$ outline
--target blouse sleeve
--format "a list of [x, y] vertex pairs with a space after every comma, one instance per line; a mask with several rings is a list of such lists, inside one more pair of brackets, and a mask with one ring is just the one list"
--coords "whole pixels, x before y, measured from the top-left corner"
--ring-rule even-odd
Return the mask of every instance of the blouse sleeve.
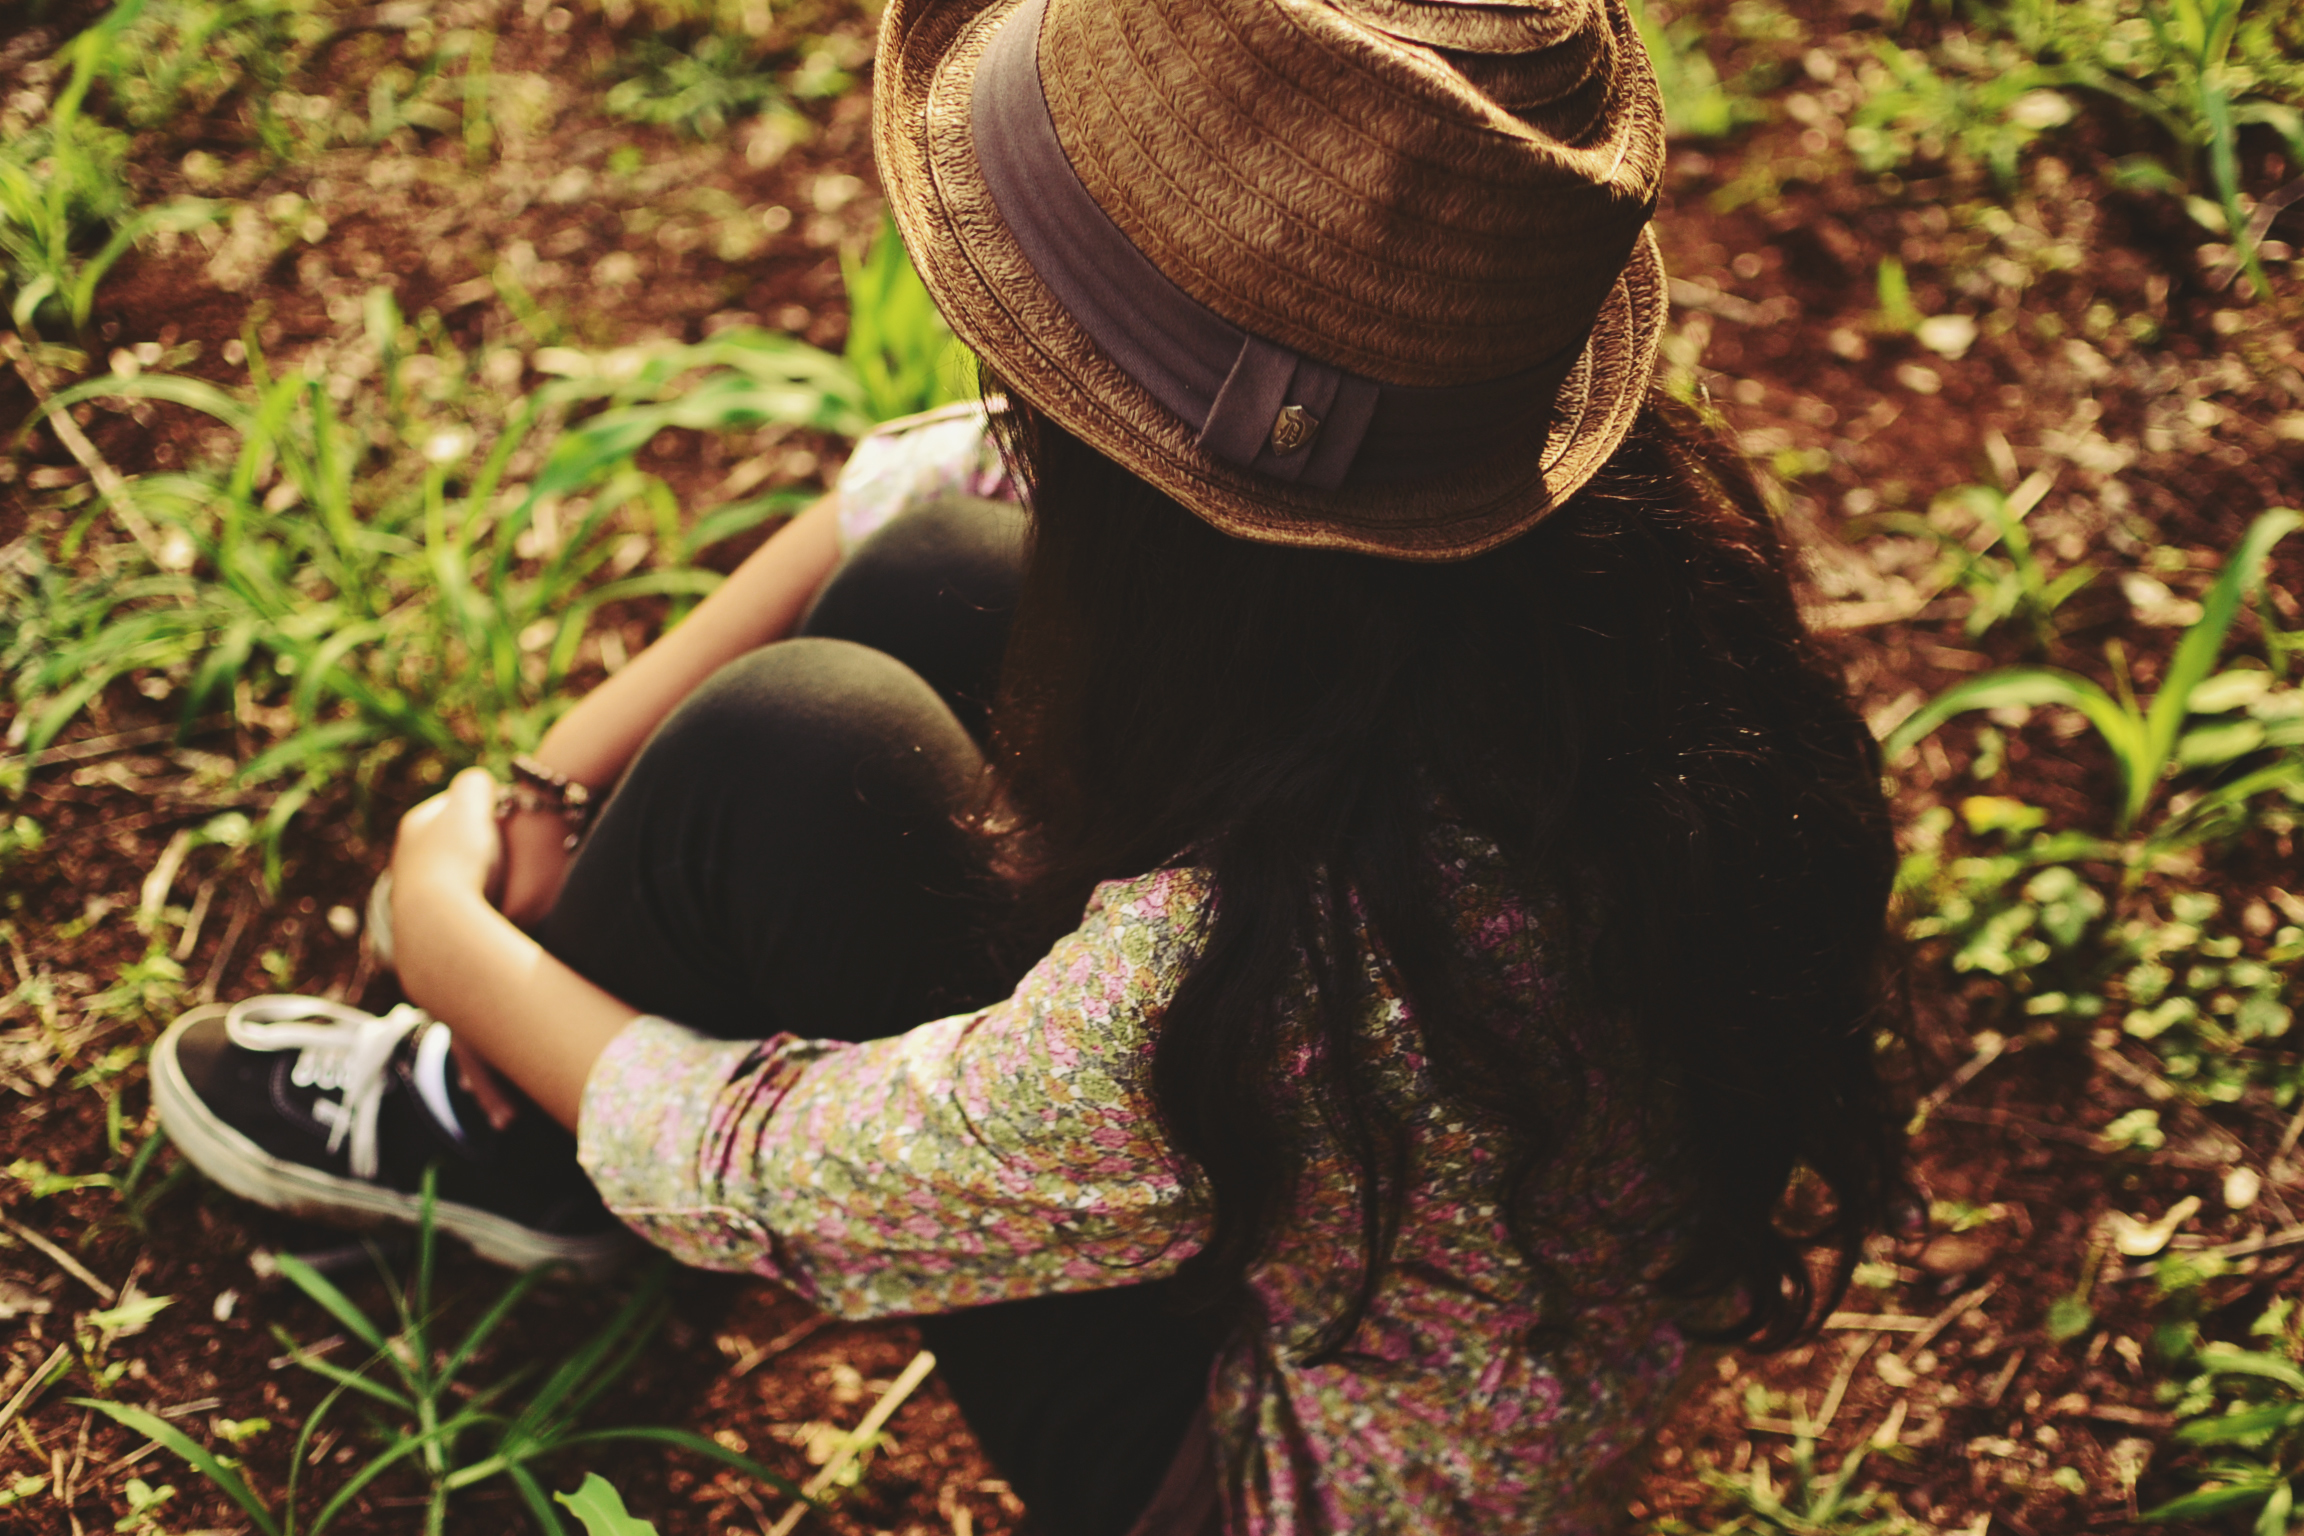
[[1013, 493], [981, 403], [965, 401], [880, 424], [858, 441], [836, 481], [841, 549], [853, 550], [901, 513], [954, 493], [981, 498], [1013, 499]]
[[851, 1318], [942, 1309], [1159, 1278], [1198, 1250], [1205, 1211], [1177, 1178], [1142, 1084], [1154, 1030], [1197, 941], [1205, 884], [1189, 872], [1166, 871], [1099, 889], [1080, 929], [1057, 944], [1002, 1004], [861, 1045], [797, 1039], [722, 1042], [660, 1018], [640, 1018], [616, 1037], [589, 1076], [580, 1109], [579, 1156], [610, 1209], [642, 1236], [693, 1267], [753, 1271], [791, 1286], [820, 1306]]

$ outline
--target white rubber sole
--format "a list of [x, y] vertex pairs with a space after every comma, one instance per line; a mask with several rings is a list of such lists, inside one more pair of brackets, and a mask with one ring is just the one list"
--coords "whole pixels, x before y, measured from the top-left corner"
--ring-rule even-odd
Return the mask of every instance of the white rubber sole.
[[[340, 1177], [273, 1156], [210, 1111], [191, 1087], [177, 1058], [177, 1041], [186, 1028], [223, 1013], [222, 1005], [208, 1005], [181, 1016], [152, 1048], [149, 1077], [161, 1124], [173, 1144], [195, 1167], [228, 1192], [269, 1209], [356, 1226], [420, 1224], [422, 1199], [364, 1181]], [[443, 1199], [433, 1202], [433, 1227], [464, 1242], [480, 1258], [520, 1271], [544, 1264], [565, 1264], [588, 1278], [605, 1278], [623, 1265], [641, 1245], [627, 1233], [611, 1231], [577, 1239], [539, 1233], [486, 1211]]]

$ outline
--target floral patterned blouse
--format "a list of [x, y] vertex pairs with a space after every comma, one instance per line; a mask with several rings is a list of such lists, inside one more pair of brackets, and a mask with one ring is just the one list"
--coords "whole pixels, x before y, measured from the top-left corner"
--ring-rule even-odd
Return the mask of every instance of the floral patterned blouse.
[[[1146, 1067], [1165, 1007], [1195, 953], [1211, 894], [1202, 873], [1173, 867], [1099, 888], [1083, 918], [1001, 1003], [874, 1042], [718, 1041], [661, 1018], [637, 1019], [614, 1040], [589, 1078], [580, 1112], [579, 1153], [611, 1209], [647, 1239], [691, 1265], [761, 1273], [846, 1318], [935, 1311], [1165, 1276], [1198, 1249], [1208, 1212], [1176, 1171], [1148, 1098]], [[1547, 1182], [1549, 1307], [1493, 1204], [1494, 1149], [1433, 1093], [1412, 1015], [1371, 958], [1365, 1028], [1378, 1081], [1407, 1124], [1412, 1184], [1396, 1252], [1363, 1327], [1341, 1360], [1306, 1365], [1303, 1350], [1345, 1300], [1359, 1265], [1359, 1221], [1351, 1163], [1307, 1114], [1301, 1195], [1270, 1255], [1249, 1274], [1264, 1326], [1240, 1334], [1218, 1361], [1209, 1391], [1228, 1530], [1237, 1536], [1604, 1531], [1624, 1524], [1625, 1480], [1684, 1372], [1687, 1350], [1644, 1277], [1655, 1253], [1633, 1236], [1662, 1195], [1626, 1115], [1596, 1100]], [[1459, 830], [1433, 850], [1460, 952], [1492, 994], [1524, 1002], [1526, 1017], [1588, 1021], [1563, 959], [1576, 927], [1558, 911], [1528, 911], [1504, 891], [1493, 845]]]

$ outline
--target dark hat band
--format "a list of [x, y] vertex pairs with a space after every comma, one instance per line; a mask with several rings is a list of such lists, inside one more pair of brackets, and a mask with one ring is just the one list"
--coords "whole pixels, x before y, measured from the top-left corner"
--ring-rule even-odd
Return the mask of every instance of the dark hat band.
[[986, 185], [1026, 260], [1074, 320], [1122, 370], [1176, 416], [1199, 426], [1198, 446], [1216, 460], [1287, 482], [1330, 491], [1343, 485], [1396, 483], [1458, 470], [1535, 430], [1586, 343], [1583, 335], [1532, 368], [1474, 384], [1435, 387], [1386, 384], [1339, 369], [1243, 331], [1183, 291], [1144, 255], [1093, 198], [1065, 154], [1048, 108], [1039, 70], [1038, 43], [1045, 0], [1027, 0], [997, 30], [977, 68], [970, 105], [972, 139]]

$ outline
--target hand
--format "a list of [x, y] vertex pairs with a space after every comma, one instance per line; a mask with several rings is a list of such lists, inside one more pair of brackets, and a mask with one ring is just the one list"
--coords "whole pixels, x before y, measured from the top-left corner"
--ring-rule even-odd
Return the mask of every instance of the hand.
[[[415, 807], [401, 822], [393, 859], [393, 920], [403, 960], [411, 937], [421, 942], [425, 925], [417, 924], [414, 934], [401, 915], [402, 894], [415, 889], [425, 901], [467, 892], [485, 900], [502, 867], [502, 849], [494, 811], [496, 782], [482, 769], [472, 769], [458, 775], [447, 791]], [[496, 1130], [508, 1127], [518, 1111], [493, 1070], [459, 1032], [450, 1037], [461, 1081]]]
[[400, 822], [392, 863], [395, 933], [402, 931], [400, 908], [415, 894], [427, 900], [468, 895], [487, 900], [501, 868], [501, 842], [495, 814], [496, 781], [484, 769], [473, 768], [457, 774], [446, 791], [417, 805]]
[[571, 858], [565, 844], [568, 827], [563, 819], [547, 811], [515, 811], [500, 823], [503, 843], [503, 877], [499, 908], [517, 925], [530, 930], [549, 913], [556, 901]]

